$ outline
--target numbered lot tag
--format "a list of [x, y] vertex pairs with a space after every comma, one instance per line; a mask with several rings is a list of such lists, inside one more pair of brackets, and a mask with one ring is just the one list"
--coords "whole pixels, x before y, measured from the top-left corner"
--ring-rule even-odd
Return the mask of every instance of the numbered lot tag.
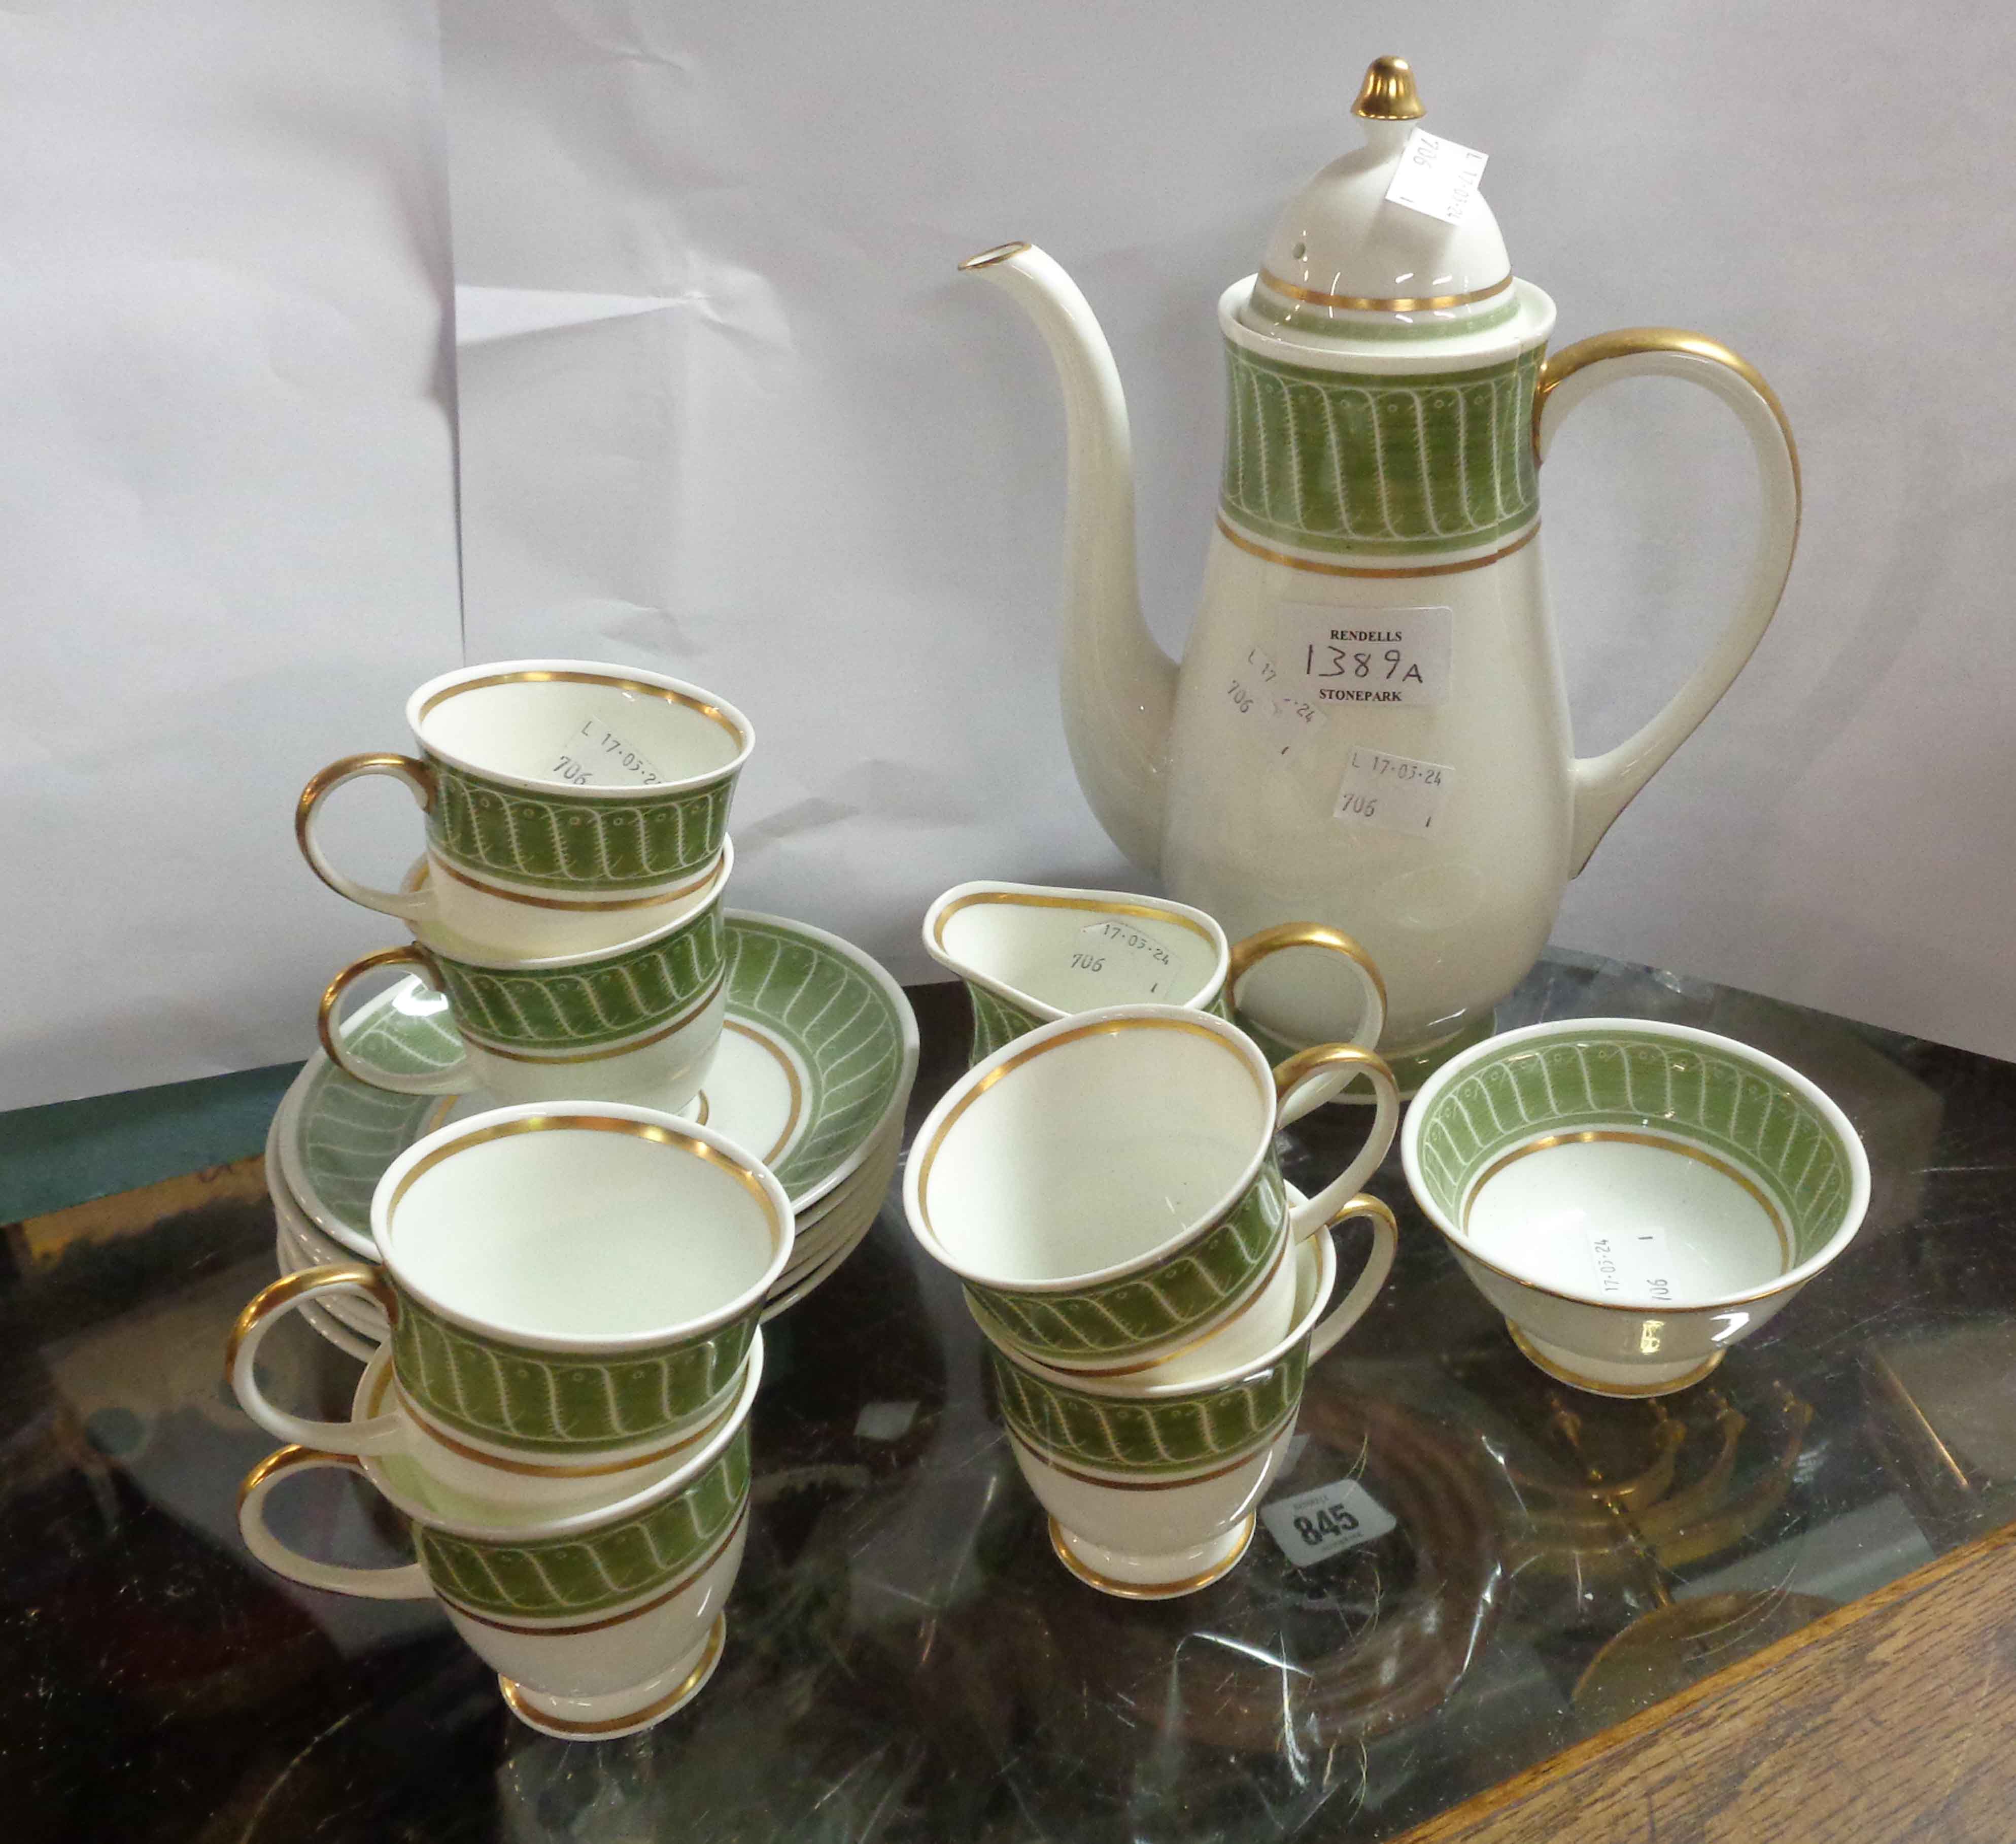
[[1408, 758], [1367, 747], [1353, 746], [1334, 809], [1333, 818], [1348, 824], [1372, 826], [1405, 835], [1429, 837], [1453, 783], [1453, 771], [1449, 766]]
[[646, 757], [598, 720], [589, 719], [560, 740], [550, 774], [574, 785], [650, 785], [664, 779]]
[[1358, 704], [1435, 706], [1449, 697], [1453, 629], [1453, 610], [1447, 606], [1363, 609], [1291, 603], [1280, 606], [1275, 619], [1284, 687], [1321, 709]]
[[1656, 1226], [1643, 1230], [1609, 1233], [1591, 1228], [1586, 1230], [1591, 1269], [1598, 1289], [1604, 1298], [1650, 1299], [1669, 1303], [1675, 1297], [1665, 1231]]
[[1321, 731], [1327, 720], [1327, 712], [1302, 692], [1298, 678], [1291, 681], [1268, 654], [1258, 647], [1249, 649], [1242, 667], [1227, 680], [1226, 699], [1247, 722], [1262, 728], [1274, 753], [1287, 757], [1302, 742]]
[[1417, 127], [1410, 131], [1384, 199], [1452, 225], [1460, 224], [1474, 199], [1489, 157], [1484, 153], [1431, 134]]
[[1177, 969], [1175, 957], [1168, 947], [1147, 929], [1123, 918], [1108, 917], [1087, 926], [1078, 933], [1067, 955], [1067, 971], [1109, 980], [1124, 979], [1131, 990], [1141, 991], [1145, 999], [1175, 1002], [1171, 997]]
[[1384, 1536], [1396, 1528], [1397, 1521], [1356, 1479], [1345, 1479], [1269, 1503], [1261, 1508], [1260, 1518], [1289, 1562], [1298, 1567], [1305, 1567]]

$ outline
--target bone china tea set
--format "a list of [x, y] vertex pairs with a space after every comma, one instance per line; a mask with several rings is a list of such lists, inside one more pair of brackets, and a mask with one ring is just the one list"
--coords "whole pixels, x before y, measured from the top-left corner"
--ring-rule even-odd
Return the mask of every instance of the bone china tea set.
[[[1417, 209], [1402, 166], [1435, 159], [1409, 68], [1381, 58], [1358, 96], [1365, 144], [1319, 172], [1279, 217], [1259, 268], [1219, 300], [1230, 391], [1224, 471], [1200, 616], [1180, 673], [1150, 640], [1136, 602], [1129, 432], [1118, 377], [1085, 300], [1049, 257], [1020, 243], [968, 260], [1031, 315], [1063, 376], [1070, 455], [1063, 687], [1071, 755], [1101, 823], [1175, 897], [970, 882], [930, 906], [923, 942], [971, 997], [970, 1063], [918, 1130], [902, 1185], [912, 1233], [963, 1285], [994, 1404], [1064, 1568], [1125, 1599], [1191, 1594], [1237, 1564], [1295, 1429], [1305, 1376], [1372, 1305], [1396, 1253], [1393, 1213], [1360, 1188], [1398, 1138], [1413, 1199], [1533, 1364], [1578, 1389], [1648, 1397], [1696, 1383], [1844, 1249], [1867, 1206], [1867, 1160], [1842, 1110], [1795, 1069], [1737, 1042], [1652, 1021], [1595, 1018], [1494, 1033], [1493, 1010], [1539, 957], [1568, 878], [1741, 670], [1777, 607], [1798, 528], [1797, 461], [1778, 401], [1747, 362], [1698, 334], [1640, 328], [1546, 353], [1553, 304], [1512, 271], [1488, 205]], [[350, 757], [309, 782], [296, 821], [303, 854], [334, 890], [406, 924], [411, 936], [338, 972], [319, 1005], [321, 1044], [278, 1111], [267, 1147], [283, 1274], [240, 1316], [227, 1362], [240, 1403], [289, 1445], [247, 1479], [239, 1522], [252, 1553], [294, 1580], [358, 1596], [437, 1598], [525, 1723], [560, 1738], [612, 1737], [650, 1726], [699, 1693], [719, 1659], [747, 1521], [763, 1322], [811, 1292], [866, 1235], [897, 1169], [918, 1034], [901, 989], [859, 951], [815, 928], [727, 908], [729, 803], [754, 736], [740, 711], [695, 685], [626, 667], [546, 660], [469, 667], [421, 686], [406, 710], [418, 753]], [[1658, 717], [1605, 756], [1575, 758], [1539, 555], [1538, 469], [1561, 418], [1598, 385], [1651, 373], [1702, 385], [1734, 410], [1755, 450], [1762, 516], [1743, 601], [1708, 657]], [[293, 1472], [358, 1471], [407, 1522], [416, 1560], [375, 1570], [312, 1560], [275, 1533], [265, 1502]], [[425, 853], [396, 890], [357, 881], [324, 849], [323, 803], [364, 775], [401, 782], [424, 811]], [[255, 1369], [269, 1327], [290, 1310], [366, 1364], [347, 1421], [306, 1421], [268, 1399]], [[1311, 1197], [1283, 1181], [1279, 1129], [1330, 1103], [1356, 1108], [1363, 1144]], [[1366, 1222], [1371, 1250], [1340, 1296], [1334, 1228]], [[353, 983], [396, 967], [405, 977], [344, 1015]]]

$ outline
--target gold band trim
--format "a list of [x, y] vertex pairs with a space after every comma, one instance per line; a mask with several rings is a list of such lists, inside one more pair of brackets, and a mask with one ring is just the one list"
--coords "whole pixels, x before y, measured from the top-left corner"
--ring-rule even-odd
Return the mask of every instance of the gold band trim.
[[1026, 241], [1013, 241], [995, 246], [961, 261], [956, 266], [959, 272], [970, 272], [995, 266], [1031, 250], [1033, 246]]
[[1237, 1006], [1237, 987], [1256, 965], [1274, 954], [1298, 947], [1320, 947], [1341, 954], [1355, 962], [1368, 976], [1384, 1011], [1388, 1001], [1387, 987], [1379, 969], [1365, 949], [1353, 937], [1327, 926], [1309, 922], [1287, 922], [1257, 932], [1233, 945], [1229, 950], [1225, 990], [1235, 1010]]
[[[1753, 1199], [1764, 1212], [1777, 1238], [1781, 1259], [1787, 1270], [1796, 1265], [1795, 1246], [1788, 1228], [1777, 1204], [1757, 1184], [1728, 1162], [1698, 1146], [1661, 1135], [1625, 1129], [1593, 1129], [1542, 1136], [1511, 1150], [1489, 1165], [1470, 1186], [1459, 1224], [1467, 1239], [1471, 1210], [1484, 1187], [1510, 1166], [1532, 1155], [1572, 1144], [1620, 1143], [1647, 1146], [1692, 1159], [1730, 1179]], [[1634, 1310], [1688, 1310], [1683, 1303], [1654, 1303]], [[1620, 1307], [1625, 1303], [1604, 1300], [1584, 1303]]]
[[1536, 385], [1532, 411], [1532, 442], [1535, 462], [1539, 460], [1541, 422], [1548, 397], [1557, 386], [1583, 368], [1621, 357], [1658, 353], [1678, 354], [1708, 360], [1734, 372], [1761, 397], [1777, 422], [1785, 443], [1793, 476], [1795, 537], [1802, 501], [1802, 476], [1796, 443], [1783, 405], [1771, 386], [1750, 362], [1722, 342], [1689, 329], [1667, 327], [1619, 329], [1579, 340], [1544, 358]]
[[1368, 297], [1323, 293], [1290, 282], [1263, 268], [1258, 271], [1258, 281], [1271, 291], [1311, 305], [1361, 311], [1406, 312], [1441, 310], [1469, 304], [1493, 297], [1513, 286], [1513, 276], [1510, 274], [1495, 284], [1465, 293], [1422, 297]]
[[1282, 1433], [1283, 1424], [1277, 1423], [1269, 1433], [1233, 1461], [1204, 1472], [1141, 1480], [1121, 1480], [1082, 1472], [1060, 1462], [1010, 1426], [1006, 1430], [1012, 1443], [1021, 1447], [1039, 1463], [1067, 1478], [1103, 1489], [1130, 1492], [1162, 1491], [1214, 1481], [1236, 1472], [1264, 1453]]
[[740, 1507], [720, 1540], [677, 1582], [643, 1605], [595, 1622], [577, 1625], [511, 1623], [476, 1613], [435, 1588], [434, 1592], [443, 1605], [459, 1616], [491, 1629], [524, 1636], [571, 1636], [609, 1630], [652, 1613], [689, 1587], [719, 1559], [747, 1518], [750, 1500], [746, 1492]]
[[[923, 1153], [917, 1185], [918, 1211], [926, 1231], [943, 1247], [931, 1220], [929, 1198], [930, 1177], [945, 1140], [966, 1112], [995, 1084], [1036, 1057], [1091, 1037], [1120, 1035], [1134, 1030], [1163, 1030], [1197, 1035], [1220, 1044], [1230, 1053], [1236, 1054], [1219, 1033], [1201, 1022], [1161, 1018], [1133, 1018], [1078, 1026], [1021, 1050], [990, 1071], [963, 1095], [940, 1123]], [[1247, 1195], [1243, 1185], [1226, 1210], [1193, 1227], [1191, 1235], [1215, 1227]], [[1045, 1290], [1069, 1292], [1084, 1282], [1075, 1280], [1071, 1285]], [[981, 1285], [1001, 1285], [984, 1280]]]
[[1244, 1531], [1227, 1556], [1208, 1569], [1186, 1579], [1166, 1584], [1143, 1584], [1123, 1582], [1100, 1575], [1071, 1553], [1064, 1540], [1063, 1529], [1054, 1515], [1048, 1519], [1050, 1540], [1054, 1553], [1070, 1573], [1088, 1586], [1113, 1597], [1135, 1601], [1155, 1601], [1172, 1598], [1193, 1593], [1219, 1580], [1238, 1564], [1249, 1547], [1256, 1524], [1256, 1514], [1249, 1511], [1244, 1520]]
[[431, 857], [425, 861], [429, 868], [437, 868], [455, 881], [483, 893], [527, 907], [574, 912], [622, 911], [654, 907], [677, 900], [703, 888], [718, 874], [721, 854], [718, 852], [706, 869], [685, 885], [643, 897], [607, 900], [572, 900], [530, 894], [513, 888], [484, 882], [442, 860]]
[[1236, 530], [1221, 513], [1217, 520], [1219, 531], [1233, 545], [1263, 560], [1312, 573], [1357, 579], [1402, 579], [1437, 577], [1479, 569], [1498, 562], [1524, 548], [1538, 535], [1539, 523], [1537, 518], [1528, 530], [1510, 543], [1485, 555], [1445, 563], [1400, 567], [1368, 567], [1323, 563], [1275, 550], [1251, 539]]
[[322, 799], [337, 785], [366, 773], [389, 772], [405, 779], [419, 796], [422, 813], [430, 812], [434, 796], [434, 772], [430, 763], [398, 753], [369, 753], [351, 756], [333, 762], [310, 778], [298, 798], [294, 818], [294, 827], [298, 848], [313, 868], [315, 862], [310, 849], [308, 831], [312, 814]]
[[[749, 1025], [731, 1016], [724, 1019], [723, 1030], [747, 1037], [778, 1062], [783, 1069], [788, 1087], [789, 1103], [787, 1121], [771, 1148], [761, 1155], [761, 1162], [767, 1165], [775, 1161], [790, 1141], [797, 1128], [804, 1103], [804, 1091], [796, 1063], [787, 1051]], [[704, 1111], [707, 1103], [703, 1095], [702, 1105]]]
[[506, 1049], [459, 1026], [466, 1044], [475, 1046], [486, 1055], [519, 1063], [542, 1066], [569, 1066], [607, 1060], [653, 1046], [689, 1026], [702, 1014], [721, 990], [725, 976], [725, 970], [717, 975], [711, 987], [687, 1012], [646, 1035], [593, 1051], [562, 1054], [530, 1053]]
[[228, 1339], [225, 1359], [225, 1378], [230, 1383], [243, 1344], [260, 1323], [305, 1296], [342, 1284], [361, 1288], [380, 1304], [389, 1321], [396, 1324], [398, 1307], [397, 1295], [380, 1268], [365, 1263], [315, 1265], [284, 1276], [265, 1285], [239, 1314]]
[[1621, 1399], [1638, 1399], [1670, 1394], [1701, 1382], [1719, 1366], [1727, 1353], [1716, 1350], [1690, 1371], [1670, 1380], [1652, 1383], [1622, 1383], [1598, 1380], [1582, 1375], [1541, 1353], [1520, 1328], [1507, 1319], [1507, 1328], [1511, 1339], [1523, 1355], [1545, 1374], [1559, 1382], [1587, 1393]]
[[[416, 714], [416, 723], [421, 721], [446, 701], [466, 693], [513, 684], [567, 683], [594, 685], [651, 697], [689, 709], [711, 721], [745, 748], [749, 740], [747, 732], [718, 706], [671, 688], [616, 674], [566, 670], [534, 669], [488, 675], [447, 687], [431, 696]], [[673, 781], [653, 783], [639, 789], [597, 788], [592, 796], [598, 800], [632, 794], [639, 798], [687, 789], [717, 778], [724, 770], [715, 769]], [[472, 764], [472, 771], [480, 775], [500, 775], [510, 780], [530, 779], [504, 770], [488, 771]], [[570, 784], [556, 783], [556, 789], [565, 789]]]
[[[336, 1454], [298, 1444], [290, 1444], [268, 1456], [251, 1469], [241, 1483], [237, 1496], [237, 1508], [240, 1512], [253, 1493], [275, 1477], [299, 1467], [340, 1467], [366, 1477], [362, 1461], [356, 1456]], [[405, 1565], [391, 1564], [387, 1569]]]
[[1219, 941], [1208, 929], [1176, 911], [1147, 903], [1111, 902], [1093, 898], [1003, 890], [975, 891], [949, 904], [939, 913], [933, 928], [933, 941], [950, 952], [943, 936], [945, 925], [954, 915], [976, 905], [1002, 904], [1038, 908], [1074, 909], [1101, 915], [1126, 915], [1143, 920], [1167, 922], [1183, 928], [1215, 950]]
[[[602, 1132], [628, 1135], [694, 1155], [729, 1174], [759, 1202], [772, 1231], [773, 1260], [779, 1244], [792, 1233], [788, 1212], [781, 1220], [755, 1172], [704, 1139], [652, 1123], [612, 1116], [543, 1114], [527, 1116], [475, 1129], [427, 1153], [405, 1174], [384, 1206], [387, 1231], [393, 1229], [397, 1210], [410, 1188], [423, 1176], [455, 1156], [491, 1142], [528, 1133], [551, 1130]], [[596, 1350], [595, 1357], [612, 1357], [645, 1345], [693, 1336], [728, 1322], [733, 1314], [723, 1314], [718, 1319], [648, 1335], [626, 1336], [619, 1344]], [[527, 1337], [473, 1326], [494, 1338]], [[542, 1350], [572, 1350], [571, 1346], [553, 1346], [535, 1339]]]
[[715, 1617], [702, 1659], [677, 1688], [661, 1698], [626, 1715], [597, 1722], [580, 1722], [552, 1716], [533, 1706], [522, 1686], [500, 1673], [498, 1678], [500, 1691], [509, 1707], [531, 1727], [542, 1731], [585, 1737], [639, 1727], [669, 1713], [697, 1691], [717, 1665], [725, 1645], [725, 1612]]

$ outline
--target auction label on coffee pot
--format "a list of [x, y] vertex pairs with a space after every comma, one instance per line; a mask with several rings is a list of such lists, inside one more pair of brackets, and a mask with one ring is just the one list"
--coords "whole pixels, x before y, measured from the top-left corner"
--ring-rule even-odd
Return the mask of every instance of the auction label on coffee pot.
[[1454, 614], [1450, 606], [1358, 609], [1287, 602], [1277, 609], [1276, 660], [1295, 690], [1320, 709], [1359, 705], [1431, 706], [1442, 704], [1449, 697]]

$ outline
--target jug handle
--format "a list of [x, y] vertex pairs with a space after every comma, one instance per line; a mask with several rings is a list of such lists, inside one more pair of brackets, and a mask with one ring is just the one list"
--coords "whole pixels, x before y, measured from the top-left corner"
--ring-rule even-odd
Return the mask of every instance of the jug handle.
[[1780, 402], [1763, 377], [1735, 351], [1706, 336], [1676, 328], [1635, 328], [1615, 330], [1577, 342], [1546, 358], [1542, 368], [1535, 398], [1533, 440], [1536, 462], [1543, 460], [1564, 416], [1594, 390], [1625, 379], [1647, 376], [1675, 377], [1706, 388], [1731, 407], [1751, 440], [1762, 491], [1761, 527], [1739, 606], [1705, 660], [1662, 710], [1627, 740], [1601, 755], [1575, 760], [1571, 874], [1578, 875], [1617, 816], [1709, 712], [1751, 656], [1777, 608], [1791, 563], [1801, 516], [1801, 485], [1796, 448]]

